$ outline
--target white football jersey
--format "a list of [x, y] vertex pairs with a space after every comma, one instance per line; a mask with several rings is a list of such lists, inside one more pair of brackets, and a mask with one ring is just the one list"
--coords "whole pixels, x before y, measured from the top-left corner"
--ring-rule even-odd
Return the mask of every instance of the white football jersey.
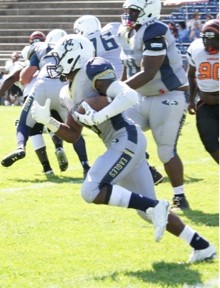
[[120, 26], [120, 22], [111, 22], [113, 23], [109, 23], [102, 28], [101, 31], [102, 32], [98, 31], [89, 35], [88, 37], [89, 39], [93, 44], [95, 48], [96, 52], [96, 56], [99, 56], [104, 58], [108, 60], [114, 66], [117, 78], [120, 78], [122, 73], [122, 67], [123, 69], [122, 63], [120, 59], [120, 50], [121, 52], [120, 46], [118, 42], [118, 38], [117, 34], [119, 26]]
[[196, 40], [192, 42], [187, 51], [189, 63], [196, 68], [196, 74], [197, 84], [200, 90], [204, 92], [212, 92], [219, 91], [219, 53], [217, 54], [211, 55], [206, 52], [203, 44], [202, 39], [196, 39]]
[[45, 65], [47, 64], [47, 60], [45, 63], [44, 59], [45, 60], [44, 56], [48, 54], [52, 49], [54, 46], [55, 45], [44, 42], [39, 42], [32, 44], [32, 51], [29, 63], [29, 66], [37, 66], [39, 70]]
[[[7, 66], [7, 72], [8, 70], [9, 74], [12, 74], [16, 72], [16, 71], [20, 71], [22, 69], [26, 66], [26, 63], [24, 62], [19, 61], [13, 62], [10, 60], [8, 60], [6, 64]], [[17, 81], [13, 84], [15, 85], [21, 89], [22, 91], [24, 88], [24, 86], [18, 81]]]
[[[76, 110], [79, 104], [84, 100], [90, 97], [99, 95], [98, 91], [94, 88], [94, 84], [97, 79], [115, 79], [114, 69], [111, 63], [105, 59], [100, 57], [94, 57], [89, 60], [77, 73], [74, 79], [71, 84], [65, 87], [60, 91], [60, 95], [62, 103], [67, 107], [69, 111]], [[107, 147], [111, 144], [113, 139], [120, 133], [121, 129], [126, 130], [126, 126], [127, 127], [135, 124], [128, 118], [124, 112], [105, 121], [99, 125], [89, 127], [100, 137]], [[74, 118], [76, 121], [78, 119]], [[67, 93], [67, 89], [69, 90]]]
[[[179, 87], [188, 85], [187, 77], [183, 67], [182, 57], [180, 52], [176, 46], [175, 39], [171, 33], [167, 25], [158, 20], [152, 21], [148, 23], [144, 24], [138, 31], [132, 30], [129, 35], [129, 31], [128, 28], [121, 25], [118, 34], [120, 43], [122, 48], [121, 59], [127, 70], [127, 79], [140, 71], [141, 63], [143, 56], [152, 56], [156, 57], [160, 55], [165, 55], [165, 59], [159, 70], [153, 80], [136, 90], [143, 96], [158, 96], [173, 90]], [[157, 40], [158, 39], [163, 39], [164, 43]]]

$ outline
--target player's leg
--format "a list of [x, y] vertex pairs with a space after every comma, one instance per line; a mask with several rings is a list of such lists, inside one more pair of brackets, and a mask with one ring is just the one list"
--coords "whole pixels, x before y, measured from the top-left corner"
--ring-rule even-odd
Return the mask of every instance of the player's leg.
[[46, 150], [46, 146], [42, 135], [43, 131], [43, 125], [39, 123], [36, 123], [34, 127], [32, 129], [30, 133], [30, 139], [32, 143], [32, 145], [39, 160], [42, 166], [43, 170], [43, 172], [47, 175], [53, 175], [53, 171], [49, 162], [48, 156]]
[[202, 142], [206, 150], [212, 157], [216, 162], [217, 163], [219, 163], [219, 105], [208, 105], [204, 104], [204, 105], [198, 107], [198, 110], [196, 114], [196, 122], [199, 135]]
[[[141, 105], [136, 105], [133, 107], [131, 107], [125, 111], [125, 112], [130, 119], [131, 119], [142, 128], [143, 131], [146, 131], [150, 129], [149, 126], [149, 122], [147, 117], [145, 117], [145, 116], [149, 110], [150, 105], [147, 105], [149, 106], [143, 108], [144, 101], [146, 97], [140, 97], [140, 101]], [[146, 159], [149, 166], [150, 171], [155, 185], [157, 185], [162, 182], [164, 178], [162, 174], [157, 170], [155, 166], [152, 166], [149, 162], [150, 155], [149, 155], [147, 151], [146, 150], [145, 155]], [[142, 107], [146, 114], [143, 117], [142, 112]]]
[[[211, 259], [215, 257], [216, 251], [214, 247], [196, 231], [187, 225], [183, 223], [181, 219], [171, 211], [168, 217], [168, 223], [166, 227], [166, 230], [173, 235], [182, 239], [193, 248], [193, 252], [189, 259], [189, 262], [194, 262]], [[156, 199], [156, 197], [153, 185], [150, 181], [152, 181], [151, 177], [148, 176], [149, 172], [147, 172], [146, 168], [142, 162], [136, 169], [125, 178], [120, 181], [120, 185], [133, 192], [142, 191], [143, 196], [150, 197], [148, 198]], [[139, 216], [141, 216], [144, 220], [149, 221], [148, 217], [146, 217], [146, 213], [142, 212], [143, 211], [138, 211]], [[143, 172], [145, 168], [145, 172]], [[148, 185], [145, 184], [148, 183]]]
[[188, 262], [191, 263], [197, 262], [201, 261], [214, 259], [216, 256], [216, 250], [212, 244], [203, 237], [196, 231], [189, 226], [184, 224], [180, 218], [175, 214], [171, 211], [168, 217], [167, 231], [176, 236], [182, 239], [188, 243], [193, 249], [192, 253], [189, 258]]
[[[73, 143], [73, 147], [78, 157], [83, 169], [83, 174], [84, 180], [90, 168], [87, 153], [86, 148], [86, 144], [84, 139], [82, 135], [74, 145]], [[53, 108], [52, 112], [53, 111], [55, 118], [61, 122], [65, 122], [66, 121], [67, 113], [66, 109], [60, 105], [60, 102], [57, 102], [53, 97], [51, 101], [51, 107]]]
[[17, 140], [17, 148], [15, 151], [8, 155], [3, 159], [1, 163], [4, 167], [8, 167], [12, 165], [17, 161], [24, 158], [26, 154], [25, 150], [26, 144], [27, 141], [32, 127], [36, 124], [36, 121], [32, 118], [30, 110], [33, 102], [35, 98], [31, 95], [27, 97], [27, 98], [22, 109], [19, 120], [17, 128], [16, 136]]
[[[66, 171], [68, 167], [68, 160], [65, 151], [63, 147], [63, 140], [50, 131], [48, 130], [50, 136], [54, 144], [55, 148], [55, 154], [58, 161], [59, 167], [61, 171]], [[57, 111], [56, 110], [52, 110], [51, 113], [52, 116], [56, 119], [61, 122], [64, 122]], [[66, 113], [65, 114], [66, 116]]]
[[157, 145], [158, 155], [170, 180], [173, 190], [174, 195], [173, 200], [173, 207], [184, 209], [189, 208], [189, 204], [186, 198], [184, 191], [184, 171], [182, 162], [177, 152], [177, 148], [178, 138], [185, 119], [185, 113], [187, 108], [187, 104], [184, 92], [180, 91], [173, 91], [160, 97], [154, 97], [150, 113], [150, 123], [153, 136]]
[[84, 179], [85, 179], [90, 168], [90, 167], [87, 154], [86, 145], [85, 139], [84, 139], [82, 135], [81, 136], [75, 144], [73, 145], [74, 149], [78, 156], [80, 162], [83, 168], [83, 175]]
[[[155, 240], [159, 241], [166, 227], [169, 210], [169, 205], [168, 201], [162, 200], [159, 201], [155, 199], [154, 188], [153, 183], [147, 163], [144, 161], [144, 157], [146, 145], [146, 139], [142, 133], [138, 133], [138, 136], [132, 141], [127, 141], [127, 135], [118, 137], [116, 142], [101, 156], [97, 159], [89, 171], [87, 177], [82, 186], [82, 195], [85, 201], [89, 203], [102, 204], [139, 210], [146, 214], [146, 216], [153, 222], [155, 230]], [[149, 183], [145, 182], [145, 190], [150, 189], [154, 198], [147, 197], [140, 194], [144, 191], [139, 191], [136, 193], [116, 184], [121, 182], [125, 177], [129, 177], [137, 167], [141, 167], [144, 163], [145, 170], [140, 172], [147, 172], [147, 174], [150, 179]], [[149, 189], [147, 185], [152, 185]]]

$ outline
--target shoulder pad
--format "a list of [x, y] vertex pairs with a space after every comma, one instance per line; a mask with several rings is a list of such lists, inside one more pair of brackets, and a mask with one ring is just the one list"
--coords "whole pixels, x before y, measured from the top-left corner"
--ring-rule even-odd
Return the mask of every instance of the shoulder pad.
[[114, 73], [114, 69], [111, 63], [107, 60], [101, 57], [94, 57], [87, 62], [86, 67], [86, 73], [88, 77], [91, 81], [99, 75], [103, 75], [109, 73]]
[[168, 29], [169, 28], [165, 25], [161, 23], [157, 22], [155, 22], [155, 23], [146, 27], [143, 37], [143, 42], [147, 41], [153, 38], [161, 37], [165, 35]]

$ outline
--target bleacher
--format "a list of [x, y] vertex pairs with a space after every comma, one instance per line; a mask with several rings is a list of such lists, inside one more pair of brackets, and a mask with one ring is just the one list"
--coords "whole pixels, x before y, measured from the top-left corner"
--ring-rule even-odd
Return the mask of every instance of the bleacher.
[[207, 14], [211, 15], [214, 19], [219, 12], [219, 2], [216, 0], [209, 0], [209, 2], [200, 2], [202, 3], [197, 2], [185, 4], [173, 9], [173, 11], [168, 15], [162, 15], [161, 20], [165, 22], [165, 23], [182, 21], [180, 20], [186, 21], [190, 20], [195, 12], [199, 12], [200, 14], [200, 19], [205, 22], [205, 18]]
[[32, 1], [24, 0], [0, 0], [0, 35], [1, 33], [0, 42], [0, 71], [4, 69], [5, 61], [9, 59], [12, 52], [17, 51], [21, 51], [24, 46], [28, 44], [28, 38], [31, 33], [36, 30], [39, 30], [47, 34], [50, 30], [58, 28], [63, 29], [68, 33], [72, 33], [73, 22], [79, 17], [86, 14], [96, 15], [100, 19], [102, 26], [109, 22], [120, 21], [120, 17], [122, 10], [123, 0], [93, 0], [89, 1], [77, 0], [66, 0], [62, 1], [56, 0], [30, 0]]
[[[63, 1], [55, 0], [42, 1], [38, 0], [0, 0], [0, 31], [1, 35], [0, 40], [0, 70], [4, 70], [5, 61], [9, 59], [10, 55], [13, 51], [21, 51], [24, 46], [28, 44], [28, 37], [34, 30], [40, 30], [46, 34], [51, 30], [57, 28], [64, 29], [67, 33], [71, 33], [73, 22], [79, 17], [86, 14], [96, 15], [100, 19], [102, 26], [109, 22], [120, 21], [120, 16], [122, 13], [122, 6], [124, 1], [120, 0], [93, 0], [89, 1], [77, 0], [67, 0]], [[206, 14], [210, 14], [215, 17], [219, 10], [218, 4], [217, 0], [209, 0], [209, 3], [195, 3], [179, 6], [172, 6], [168, 7], [162, 4], [161, 20], [167, 23], [171, 22], [186, 21], [192, 17], [192, 15], [195, 11], [199, 11], [203, 20]], [[178, 45], [183, 55], [186, 51], [186, 45]]]
[[[206, 18], [207, 13], [208, 14], [210, 15], [214, 18], [216, 18], [218, 13], [219, 13], [219, 2], [216, 0], [210, 0], [207, 2], [196, 2], [179, 6], [178, 7], [173, 9], [171, 13], [168, 15], [162, 15], [161, 20], [166, 23], [168, 24], [168, 23], [172, 22], [177, 24], [178, 22], [185, 21], [186, 22], [193, 18], [192, 17], [195, 12], [199, 12], [201, 22], [204, 23]], [[186, 55], [188, 47], [192, 41], [192, 40], [189, 39], [183, 43], [180, 43], [176, 38], [177, 46], [184, 58], [185, 54]]]

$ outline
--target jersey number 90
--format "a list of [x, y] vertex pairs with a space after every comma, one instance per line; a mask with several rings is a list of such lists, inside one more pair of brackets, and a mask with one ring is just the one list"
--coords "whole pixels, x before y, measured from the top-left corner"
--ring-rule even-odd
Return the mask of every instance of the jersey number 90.
[[219, 74], [218, 76], [219, 67], [219, 63], [214, 63], [214, 65], [213, 65], [209, 62], [202, 62], [199, 67], [198, 72], [199, 72], [198, 77], [198, 79], [202, 80], [209, 79], [219, 80]]

